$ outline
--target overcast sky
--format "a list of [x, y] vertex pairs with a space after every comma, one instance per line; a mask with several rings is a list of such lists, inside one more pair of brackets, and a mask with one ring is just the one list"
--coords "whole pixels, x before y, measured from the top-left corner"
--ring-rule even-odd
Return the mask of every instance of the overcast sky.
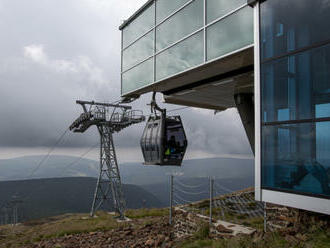
[[[80, 99], [104, 101], [110, 102], [120, 98], [120, 36], [119, 25], [142, 5], [146, 0], [0, 0], [0, 28], [1, 32], [0, 49], [0, 159], [45, 153], [56, 141], [61, 134], [81, 112], [80, 107], [75, 104], [75, 100]], [[236, 109], [227, 110], [215, 116], [212, 111], [197, 109], [188, 109], [181, 112], [189, 142], [188, 158], [225, 156], [234, 157], [251, 157], [251, 151]], [[139, 148], [139, 139], [142, 133], [143, 124], [130, 128], [115, 136], [119, 158], [121, 162], [142, 160]], [[99, 140], [94, 128], [85, 134], [68, 134], [53, 154], [80, 155]], [[148, 115], [149, 108], [145, 105], [151, 96], [147, 95], [134, 103], [134, 107], [142, 109]], [[97, 149], [87, 156], [97, 159]], [[166, 105], [169, 110], [178, 106]]]

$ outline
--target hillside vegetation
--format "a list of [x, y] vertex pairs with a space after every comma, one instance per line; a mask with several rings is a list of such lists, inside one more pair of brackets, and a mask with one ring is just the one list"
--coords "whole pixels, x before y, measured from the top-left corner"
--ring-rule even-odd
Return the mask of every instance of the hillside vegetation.
[[[53, 179], [38, 179], [22, 181], [18, 181], [0, 182], [0, 193], [1, 205], [5, 202], [9, 202], [15, 194], [19, 199], [23, 201], [18, 207], [19, 221], [23, 221], [59, 215], [67, 213], [86, 213], [90, 211], [96, 184], [96, 178], [55, 178]], [[124, 184], [123, 188], [128, 208], [134, 209], [141, 208], [153, 208], [163, 207], [157, 197], [138, 186], [134, 185], [128, 185]], [[0, 219], [2, 222], [4, 213], [0, 210]], [[111, 206], [106, 205], [106, 210], [112, 210], [112, 203]]]
[[[0, 247], [9, 247], [14, 248], [19, 247], [34, 248], [41, 247], [48, 248], [55, 247], [60, 248], [69, 247], [73, 248], [88, 247], [139, 248], [150, 247], [175, 248], [198, 248], [203, 247], [216, 248], [329, 248], [330, 242], [330, 224], [329, 217], [308, 213], [304, 213], [286, 228], [263, 233], [263, 218], [244, 218], [244, 224], [256, 229], [251, 235], [242, 235], [232, 236], [227, 228], [215, 228], [219, 231], [216, 235], [214, 227], [210, 228], [207, 220], [195, 218], [191, 218], [191, 214], [184, 214], [176, 209], [174, 213], [174, 222], [171, 227], [168, 223], [168, 209], [140, 209], [138, 210], [128, 210], [126, 214], [132, 220], [128, 222], [117, 222], [113, 215], [105, 212], [97, 212], [97, 217], [91, 218], [86, 214], [70, 214], [28, 222], [15, 226], [0, 226]], [[189, 222], [197, 227], [195, 231], [188, 235], [179, 235]], [[241, 217], [232, 215], [228, 217], [227, 221], [237, 222]], [[195, 206], [203, 206], [202, 201]]]

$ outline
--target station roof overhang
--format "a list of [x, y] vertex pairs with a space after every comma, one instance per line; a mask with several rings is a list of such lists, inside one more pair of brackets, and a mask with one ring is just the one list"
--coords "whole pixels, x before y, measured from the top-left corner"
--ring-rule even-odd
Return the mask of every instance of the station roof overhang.
[[253, 93], [254, 89], [254, 47], [252, 45], [248, 47], [225, 56], [224, 57], [179, 74], [156, 83], [142, 88], [135, 91], [125, 97], [137, 97], [140, 95], [151, 92], [160, 92], [164, 94], [164, 99], [166, 103], [217, 110], [221, 111], [235, 106], [234, 95], [241, 93]]

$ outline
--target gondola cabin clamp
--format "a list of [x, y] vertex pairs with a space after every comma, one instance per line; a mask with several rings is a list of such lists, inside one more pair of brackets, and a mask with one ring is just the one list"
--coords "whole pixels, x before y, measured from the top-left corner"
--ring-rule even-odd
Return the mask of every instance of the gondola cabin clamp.
[[151, 104], [152, 113], [148, 120], [141, 139], [141, 147], [143, 155], [145, 161], [145, 165], [174, 166], [181, 166], [187, 147], [187, 141], [181, 118], [180, 116], [166, 116], [166, 109], [162, 109], [156, 104], [154, 92]]

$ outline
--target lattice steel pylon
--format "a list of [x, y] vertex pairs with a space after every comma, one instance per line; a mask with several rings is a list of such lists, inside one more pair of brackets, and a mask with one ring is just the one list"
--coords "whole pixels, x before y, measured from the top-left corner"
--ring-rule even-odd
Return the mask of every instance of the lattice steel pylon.
[[111, 204], [111, 195], [114, 208], [121, 218], [125, 218], [124, 214], [126, 206], [122, 188], [122, 184], [113, 139], [113, 133], [118, 132], [132, 125], [145, 121], [142, 111], [132, 111], [130, 106], [105, 103], [101, 103], [84, 101], [77, 101], [77, 104], [81, 105], [84, 111], [73, 123], [70, 127], [70, 131], [83, 133], [90, 127], [94, 125], [97, 127], [100, 135], [100, 166], [99, 174], [90, 215], [93, 216], [98, 209], [107, 202], [107, 203]]

